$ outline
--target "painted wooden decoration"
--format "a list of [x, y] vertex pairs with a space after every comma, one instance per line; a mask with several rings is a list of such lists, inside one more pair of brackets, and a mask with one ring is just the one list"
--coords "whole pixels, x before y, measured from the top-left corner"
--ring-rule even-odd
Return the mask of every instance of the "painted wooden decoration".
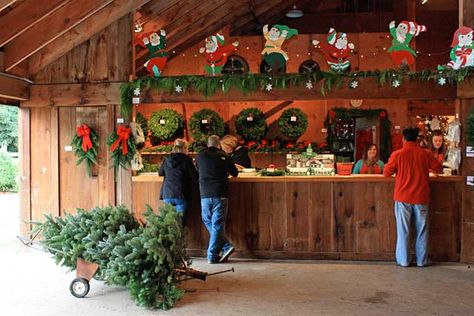
[[395, 28], [395, 21], [392, 21], [389, 25], [390, 33], [393, 39], [392, 41], [392, 45], [389, 49], [390, 54], [393, 61], [397, 66], [410, 66], [414, 64], [417, 56], [416, 52], [410, 47], [410, 43], [413, 38], [417, 36], [422, 32], [424, 32], [428, 29], [423, 25], [419, 25], [415, 22], [411, 21], [401, 21]]
[[314, 39], [312, 42], [315, 46], [319, 45], [321, 49], [324, 53], [324, 57], [326, 61], [332, 70], [336, 72], [342, 72], [350, 70], [350, 61], [347, 59], [351, 51], [355, 47], [353, 43], [348, 43], [347, 33], [337, 32], [334, 28], [330, 28], [327, 38], [327, 42], [320, 42]]
[[473, 37], [473, 28], [462, 26], [455, 31], [452, 42], [450, 56], [451, 60], [447, 66], [453, 69], [458, 69], [470, 66], [474, 66], [474, 54], [473, 50], [474, 46]]
[[205, 54], [206, 62], [205, 69], [206, 73], [212, 76], [220, 75], [223, 67], [227, 60], [228, 56], [235, 52], [238, 45], [237, 41], [230, 44], [226, 45], [224, 36], [218, 33], [206, 38], [205, 41], [205, 47], [200, 48], [199, 52]]
[[263, 49], [261, 53], [263, 55], [263, 59], [266, 64], [271, 71], [272, 72], [281, 72], [278, 70], [284, 69], [289, 58], [288, 54], [282, 49], [283, 42], [298, 34], [298, 30], [294, 29], [287, 27], [289, 26], [274, 24], [269, 31], [267, 24], [263, 28], [263, 34], [266, 41]]
[[136, 44], [148, 49], [149, 53], [147, 60], [144, 64], [147, 71], [154, 76], [157, 77], [161, 75], [166, 65], [167, 61], [167, 52], [165, 51], [166, 43], [166, 34], [165, 30], [161, 29], [159, 33], [155, 32], [143, 34], [137, 39]]

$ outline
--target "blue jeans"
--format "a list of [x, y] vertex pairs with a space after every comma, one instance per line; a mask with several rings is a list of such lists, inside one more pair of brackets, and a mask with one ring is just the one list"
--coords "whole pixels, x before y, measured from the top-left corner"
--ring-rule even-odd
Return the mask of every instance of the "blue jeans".
[[184, 214], [186, 211], [188, 207], [188, 203], [186, 199], [176, 198], [164, 198], [163, 200], [164, 202], [173, 206], [175, 206], [177, 212], [183, 215], [184, 217]]
[[429, 204], [412, 204], [395, 201], [395, 213], [397, 228], [396, 259], [397, 264], [404, 266], [408, 266], [410, 262], [409, 247], [410, 249], [410, 227], [412, 214], [414, 216], [416, 231], [416, 260], [418, 266], [423, 266], [429, 264], [428, 253], [429, 226], [428, 215]]
[[228, 198], [201, 198], [201, 214], [203, 222], [210, 235], [207, 257], [208, 260], [218, 260], [221, 251], [225, 252], [232, 246], [226, 238], [225, 235], [225, 225], [228, 207]]

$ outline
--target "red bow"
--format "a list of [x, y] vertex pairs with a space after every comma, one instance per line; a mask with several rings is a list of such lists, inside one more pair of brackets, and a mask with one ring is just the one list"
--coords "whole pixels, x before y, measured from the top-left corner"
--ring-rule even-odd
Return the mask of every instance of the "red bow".
[[85, 153], [86, 152], [93, 147], [93, 145], [90, 138], [90, 128], [85, 124], [84, 124], [77, 127], [77, 136], [82, 138], [82, 149]]
[[128, 148], [127, 141], [129, 137], [131, 129], [126, 127], [120, 126], [117, 131], [118, 138], [116, 140], [111, 146], [110, 148], [112, 152], [116, 149], [120, 142], [121, 142], [123, 155], [126, 155], [128, 152]]
[[461, 50], [457, 50], [455, 53], [455, 55], [461, 59], [461, 65], [465, 65], [467, 63], [467, 59], [468, 57], [472, 52], [472, 48], [462, 48]]

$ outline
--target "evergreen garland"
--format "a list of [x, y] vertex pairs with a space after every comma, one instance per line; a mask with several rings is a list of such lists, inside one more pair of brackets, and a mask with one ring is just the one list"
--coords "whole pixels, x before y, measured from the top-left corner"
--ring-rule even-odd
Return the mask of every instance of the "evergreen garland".
[[[225, 130], [225, 125], [224, 121], [220, 115], [216, 112], [212, 110], [208, 109], [202, 109], [192, 115], [189, 121], [189, 125], [190, 133], [194, 141], [198, 143], [207, 143], [207, 138], [211, 135], [216, 135], [220, 137], [224, 136]], [[207, 121], [206, 123], [203, 123], [203, 119]]]
[[152, 113], [152, 114], [148, 121], [148, 126], [154, 136], [158, 138], [161, 141], [168, 141], [181, 135], [183, 131], [184, 127], [184, 120], [183, 116], [176, 111], [172, 109], [164, 109], [157, 111]]
[[264, 113], [260, 109], [256, 108], [248, 108], [241, 111], [237, 117], [235, 123], [237, 133], [246, 141], [260, 141], [265, 135], [267, 131], [268, 127], [265, 118]]
[[467, 118], [467, 143], [470, 145], [474, 146], [474, 107], [470, 112]]
[[[119, 134], [123, 129], [128, 129], [128, 133], [130, 133], [130, 128], [125, 128], [120, 126], [117, 132], [114, 132], [108, 136], [107, 144], [112, 152], [111, 158], [112, 158], [115, 171], [117, 172], [120, 166], [121, 166], [127, 170], [136, 152], [136, 146], [132, 138], [133, 137], [129, 137], [125, 140], [121, 140]], [[125, 150], [123, 146], [125, 144], [126, 148]], [[116, 148], [112, 148], [115, 144]]]
[[158, 308], [167, 309], [173, 306], [183, 295], [184, 291], [178, 288], [178, 276], [175, 272], [175, 268], [181, 268], [184, 262], [188, 263], [185, 248], [185, 237], [181, 222], [181, 217], [172, 206], [166, 205], [160, 209], [160, 215], [155, 215], [149, 206], [144, 215], [146, 222], [145, 226], [141, 227], [130, 212], [123, 206], [114, 207], [96, 208], [88, 212], [79, 209], [76, 215], [68, 215], [64, 218], [47, 215], [45, 221], [41, 223], [36, 223], [35, 231], [42, 231], [41, 243], [47, 251], [51, 252], [57, 264], [61, 264], [70, 268], [75, 268], [77, 258], [81, 258], [99, 265], [97, 276], [104, 279], [108, 284], [119, 285], [127, 287], [132, 298], [136, 301], [137, 305], [149, 308]]
[[[307, 119], [307, 115], [301, 110], [297, 108], [289, 108], [283, 112], [278, 120], [278, 123], [281, 133], [285, 136], [293, 140], [297, 139], [302, 135], [303, 135], [307, 128], [308, 123]], [[292, 117], [296, 117], [296, 121], [292, 121]]]
[[[71, 144], [74, 153], [77, 158], [76, 167], [85, 161], [87, 173], [91, 177], [91, 170], [92, 166], [98, 164], [97, 158], [98, 152], [98, 137], [94, 130], [85, 124], [77, 127], [77, 132], [72, 139]], [[90, 141], [89, 146], [84, 144], [87, 143], [86, 136]]]
[[446, 68], [435, 70], [410, 71], [399, 69], [391, 69], [338, 73], [321, 71], [309, 74], [301, 74], [297, 73], [273, 75], [263, 74], [227, 75], [216, 77], [198, 76], [194, 75], [170, 77], [143, 77], [131, 82], [124, 83], [121, 87], [121, 110], [123, 117], [128, 117], [132, 111], [132, 101], [134, 88], [139, 88], [143, 91], [149, 89], [171, 94], [177, 94], [175, 89], [178, 84], [184, 89], [182, 93], [193, 90], [199, 92], [205, 97], [211, 96], [218, 91], [226, 93], [232, 89], [240, 90], [244, 95], [252, 93], [258, 90], [264, 91], [266, 85], [270, 83], [274, 89], [284, 89], [292, 87], [304, 87], [309, 80], [315, 85], [321, 82], [321, 94], [324, 96], [335, 88], [347, 86], [349, 82], [357, 78], [374, 78], [374, 84], [381, 85], [389, 83], [394, 79], [401, 80], [405, 78], [411, 81], [430, 82], [436, 82], [443, 76], [448, 84], [455, 84], [463, 81], [474, 73], [474, 67], [466, 67], [458, 70]]

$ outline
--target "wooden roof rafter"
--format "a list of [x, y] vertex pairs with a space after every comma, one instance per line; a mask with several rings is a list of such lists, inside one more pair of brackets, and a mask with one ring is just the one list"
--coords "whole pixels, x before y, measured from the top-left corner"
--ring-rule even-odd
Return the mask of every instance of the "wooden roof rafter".
[[8, 7], [16, 2], [18, 0], [0, 0], [0, 11], [2, 11]]

